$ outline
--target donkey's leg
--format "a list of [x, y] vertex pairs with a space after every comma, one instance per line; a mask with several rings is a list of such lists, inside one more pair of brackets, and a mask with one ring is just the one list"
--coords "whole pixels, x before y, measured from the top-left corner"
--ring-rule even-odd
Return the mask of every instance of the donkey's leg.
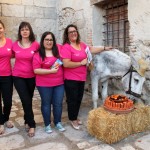
[[93, 108], [97, 108], [98, 94], [98, 79], [95, 77], [91, 77], [91, 81], [92, 93], [92, 94]]
[[105, 100], [108, 95], [108, 80], [104, 80], [106, 81], [102, 82], [102, 91], [101, 93], [103, 104]]

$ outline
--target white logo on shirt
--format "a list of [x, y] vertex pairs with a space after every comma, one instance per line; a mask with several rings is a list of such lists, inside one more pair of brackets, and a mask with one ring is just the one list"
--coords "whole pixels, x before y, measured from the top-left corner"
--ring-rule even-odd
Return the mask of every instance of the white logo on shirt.
[[74, 54], [74, 56], [79, 56], [81, 54]]
[[45, 64], [50, 64], [50, 61], [46, 61], [48, 62], [45, 62]]
[[34, 54], [34, 51], [31, 51], [31, 54]]
[[6, 49], [9, 51], [12, 49], [8, 48]]

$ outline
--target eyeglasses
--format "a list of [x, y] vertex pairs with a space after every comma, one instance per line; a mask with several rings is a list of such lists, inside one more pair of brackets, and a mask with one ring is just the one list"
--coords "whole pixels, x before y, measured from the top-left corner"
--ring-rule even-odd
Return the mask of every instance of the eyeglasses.
[[77, 30], [73, 30], [75, 31], [69, 31], [68, 34], [72, 34], [77, 33]]
[[48, 42], [52, 42], [54, 40], [52, 39], [44, 39], [44, 41]]

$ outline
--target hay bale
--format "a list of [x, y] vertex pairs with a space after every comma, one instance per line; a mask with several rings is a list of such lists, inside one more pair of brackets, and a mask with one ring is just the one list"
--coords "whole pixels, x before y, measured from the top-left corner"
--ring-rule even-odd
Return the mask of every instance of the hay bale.
[[148, 106], [145, 106], [145, 112], [147, 116], [147, 122], [148, 126], [147, 124], [147, 129], [150, 130], [150, 106], [146, 105]]
[[[135, 133], [144, 131], [148, 129], [148, 126], [150, 129], [150, 107], [147, 107], [143, 105], [137, 105], [135, 110], [127, 114], [121, 114], [117, 115], [105, 110], [103, 107], [100, 107], [89, 112], [87, 125], [88, 131], [89, 133], [99, 139], [109, 144], [111, 144], [120, 141], [120, 140], [125, 138], [129, 135]], [[149, 111], [149, 115], [147, 114]]]
[[[150, 118], [148, 118], [148, 115], [146, 110], [146, 106], [142, 104], [139, 104], [135, 105], [135, 110], [128, 115], [131, 115], [131, 121], [130, 119], [131, 123], [133, 132], [134, 133], [142, 132], [148, 130], [147, 126], [148, 128]], [[150, 106], [149, 109], [150, 111]]]

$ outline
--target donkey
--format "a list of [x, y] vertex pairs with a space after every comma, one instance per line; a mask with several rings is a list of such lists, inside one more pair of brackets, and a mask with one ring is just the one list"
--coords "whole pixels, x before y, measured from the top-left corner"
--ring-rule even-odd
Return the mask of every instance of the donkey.
[[[132, 63], [131, 62], [131, 58], [126, 54], [116, 49], [114, 49], [110, 51], [105, 51], [99, 54], [95, 55], [94, 59], [93, 60], [94, 68], [91, 72], [91, 77], [92, 93], [93, 107], [96, 108], [97, 108], [98, 93], [98, 86], [99, 80], [102, 86], [101, 97], [104, 103], [104, 101], [108, 95], [108, 80], [111, 78], [120, 77], [122, 82], [123, 88], [127, 94], [133, 95], [135, 97], [140, 97], [142, 90], [143, 84], [145, 80], [145, 78], [142, 72], [142, 77], [139, 73], [141, 73], [141, 71], [138, 70], [138, 71], [135, 70]], [[137, 62], [136, 67], [138, 64]]]

